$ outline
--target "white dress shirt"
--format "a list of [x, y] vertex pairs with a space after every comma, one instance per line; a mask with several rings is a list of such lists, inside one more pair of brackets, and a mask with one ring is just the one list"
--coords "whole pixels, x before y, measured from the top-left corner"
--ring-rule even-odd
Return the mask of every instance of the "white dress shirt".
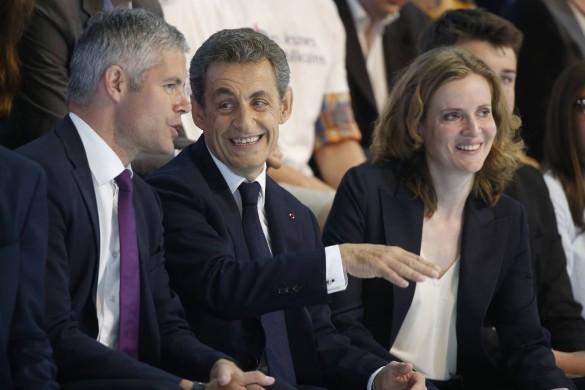
[[582, 315], [585, 319], [585, 233], [574, 223], [565, 192], [560, 181], [553, 174], [549, 169], [544, 175], [544, 179], [549, 191], [550, 198], [554, 208], [557, 224], [563, 247], [566, 256], [567, 270], [571, 283], [573, 294], [576, 300], [583, 306]]
[[[459, 278], [460, 258], [458, 257], [440, 279], [429, 279], [416, 284], [413, 300], [396, 338], [390, 350], [391, 354], [406, 362], [412, 362], [415, 370], [420, 372], [429, 379], [448, 380], [456, 376], [457, 359], [456, 313]], [[425, 256], [421, 252], [421, 257]]]
[[[347, 275], [344, 273], [339, 246], [337, 245], [325, 247], [326, 261], [326, 280], [328, 293], [332, 293], [345, 290], [347, 286]], [[222, 175], [235, 199], [241, 215], [242, 211], [242, 201], [238, 188], [245, 179], [232, 171], [229, 167], [219, 160], [209, 151], [212, 158]], [[260, 222], [270, 250], [272, 252], [270, 236], [268, 231], [267, 220], [264, 207], [265, 201], [266, 175], [266, 166], [254, 181], [258, 182], [261, 187], [261, 191], [259, 195], [258, 208]]]
[[78, 131], [85, 150], [92, 176], [96, 198], [99, 223], [99, 240], [100, 238], [98, 283], [96, 299], [96, 309], [98, 321], [98, 332], [97, 341], [104, 345], [116, 350], [118, 346], [119, 320], [120, 254], [117, 205], [118, 197], [118, 187], [114, 179], [125, 169], [129, 169], [132, 176], [131, 166], [125, 167], [117, 155], [95, 131], [90, 126], [74, 113], [69, 113], [70, 117]]

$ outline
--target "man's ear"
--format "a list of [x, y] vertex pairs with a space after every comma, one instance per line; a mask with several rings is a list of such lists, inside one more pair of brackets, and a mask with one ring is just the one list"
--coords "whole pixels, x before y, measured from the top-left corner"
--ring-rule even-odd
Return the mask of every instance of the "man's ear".
[[116, 101], [120, 101], [122, 96], [127, 89], [129, 85], [129, 81], [126, 74], [122, 68], [117, 65], [110, 65], [104, 73], [103, 80], [102, 80], [105, 85], [106, 91], [111, 98]]
[[281, 104], [281, 107], [280, 124], [284, 124], [290, 117], [292, 113], [293, 101], [294, 100], [293, 95], [292, 88], [288, 86]]
[[205, 126], [204, 127], [205, 118], [206, 118], [205, 114], [205, 110], [197, 101], [192, 94], [190, 97], [192, 108], [192, 112], [191, 110], [192, 117], [196, 126], [203, 130]]

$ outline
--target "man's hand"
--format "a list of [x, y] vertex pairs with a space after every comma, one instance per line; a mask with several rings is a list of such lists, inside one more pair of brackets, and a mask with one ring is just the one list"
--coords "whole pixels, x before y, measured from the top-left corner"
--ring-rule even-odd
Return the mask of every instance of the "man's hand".
[[407, 279], [418, 282], [424, 281], [425, 277], [438, 278], [440, 270], [439, 266], [399, 247], [371, 244], [341, 244], [339, 247], [345, 272], [358, 278], [368, 278], [381, 277], [400, 287], [407, 287], [408, 283]]
[[211, 381], [205, 389], [243, 389], [247, 388], [252, 389], [261, 389], [274, 383], [274, 378], [268, 376], [258, 371], [244, 372], [232, 362], [224, 359], [221, 359], [216, 362], [212, 368], [210, 376]]
[[393, 361], [383, 368], [376, 376], [374, 380], [376, 390], [426, 390], [425, 379], [423, 375], [417, 372], [413, 371], [413, 367], [411, 363], [406, 363]]

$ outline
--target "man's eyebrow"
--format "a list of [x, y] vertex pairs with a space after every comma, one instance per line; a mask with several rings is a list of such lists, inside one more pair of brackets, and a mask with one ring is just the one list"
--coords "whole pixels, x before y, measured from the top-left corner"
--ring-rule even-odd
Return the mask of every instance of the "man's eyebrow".
[[184, 81], [180, 78], [175, 76], [171, 76], [163, 80], [163, 83], [166, 83], [173, 82], [177, 84], [182, 84], [183, 82]]
[[263, 90], [261, 90], [254, 92], [251, 96], [251, 98], [266, 98], [270, 96], [269, 93]]
[[229, 89], [224, 87], [220, 87], [214, 91], [212, 96], [215, 98], [221, 95], [225, 95], [234, 96], [234, 93]]

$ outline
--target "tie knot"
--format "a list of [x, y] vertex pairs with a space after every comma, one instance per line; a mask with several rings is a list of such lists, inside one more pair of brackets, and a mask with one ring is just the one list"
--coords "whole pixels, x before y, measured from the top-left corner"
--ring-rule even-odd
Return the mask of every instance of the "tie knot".
[[238, 189], [239, 189], [242, 199], [242, 205], [258, 205], [258, 199], [261, 188], [260, 184], [256, 181], [250, 183], [242, 182]]
[[132, 192], [133, 185], [132, 184], [132, 180], [130, 176], [130, 172], [128, 170], [124, 169], [115, 179], [116, 182], [120, 190], [121, 191]]

